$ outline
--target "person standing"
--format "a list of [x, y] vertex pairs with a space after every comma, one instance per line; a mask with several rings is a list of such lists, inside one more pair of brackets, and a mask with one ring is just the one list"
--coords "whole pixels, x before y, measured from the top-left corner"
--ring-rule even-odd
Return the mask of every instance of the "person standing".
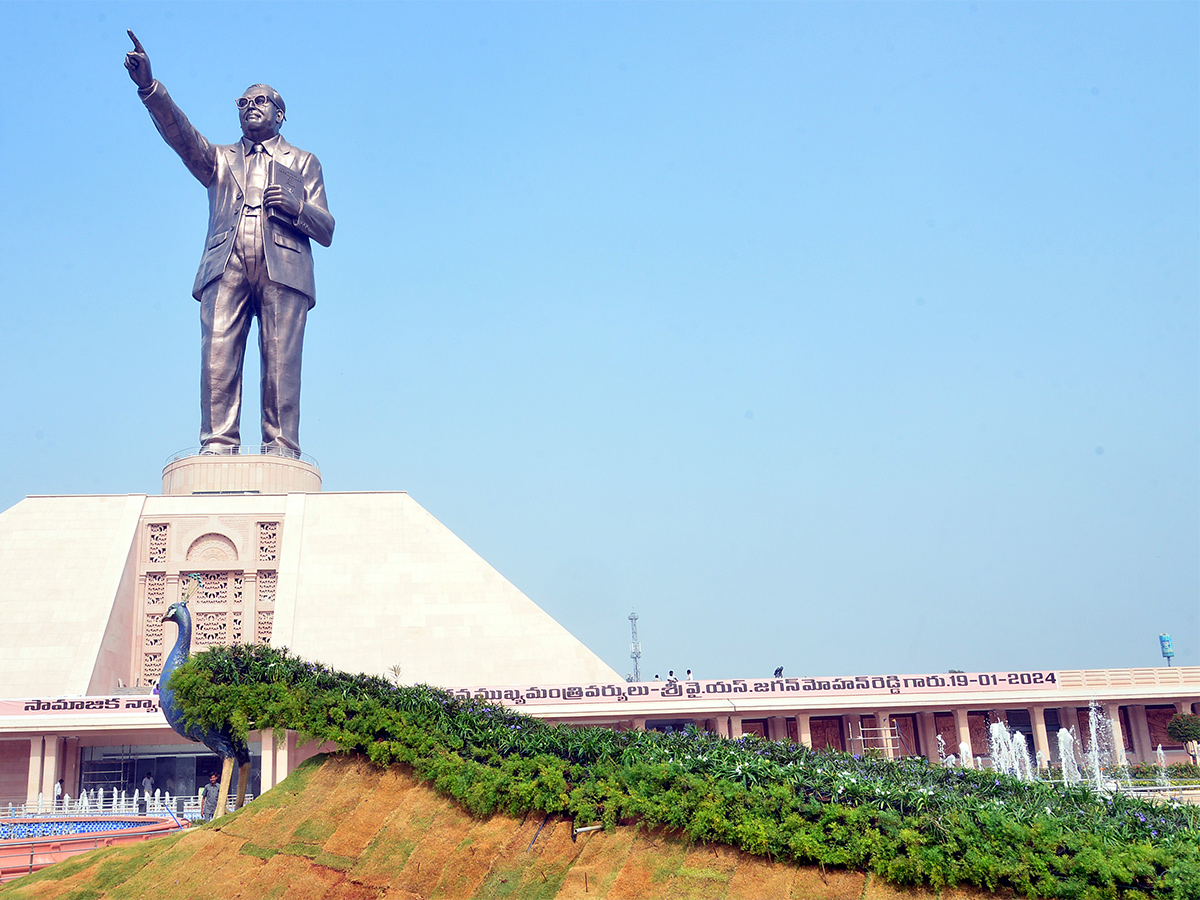
[[202, 819], [205, 821], [211, 821], [216, 811], [220, 788], [218, 781], [217, 775], [214, 773], [210, 775], [209, 782], [202, 789]]
[[290, 145], [279, 133], [285, 118], [285, 103], [270, 85], [254, 84], [236, 101], [243, 138], [233, 145], [214, 145], [196, 130], [152, 73], [150, 61], [139, 39], [129, 30], [134, 49], [126, 54], [125, 66], [159, 132], [209, 194], [209, 219], [205, 247], [192, 292], [201, 305], [201, 453], [235, 453], [239, 452], [242, 367], [251, 320], [258, 319], [261, 368], [262, 452], [299, 457], [299, 406], [303, 338], [308, 311], [316, 304], [311, 240], [330, 246], [335, 222], [328, 210], [321, 166], [315, 155]]

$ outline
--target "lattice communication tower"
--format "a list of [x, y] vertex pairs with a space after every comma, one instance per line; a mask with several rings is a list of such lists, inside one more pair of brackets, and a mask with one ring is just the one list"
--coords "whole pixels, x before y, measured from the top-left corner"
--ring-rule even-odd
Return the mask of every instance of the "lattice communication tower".
[[642, 655], [641, 648], [637, 633], [637, 622], [638, 616], [635, 612], [631, 612], [629, 619], [631, 626], [631, 657], [634, 661], [633, 682], [641, 682], [640, 671], [640, 660]]

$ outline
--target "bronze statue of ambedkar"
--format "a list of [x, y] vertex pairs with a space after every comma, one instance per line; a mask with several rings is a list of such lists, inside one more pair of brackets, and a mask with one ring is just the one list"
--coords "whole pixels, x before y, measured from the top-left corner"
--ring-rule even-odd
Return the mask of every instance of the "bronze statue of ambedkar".
[[286, 116], [283, 98], [268, 85], [253, 85], [236, 101], [243, 138], [233, 145], [213, 145], [195, 129], [152, 74], [149, 58], [137, 37], [129, 31], [135, 49], [126, 54], [125, 65], [160, 134], [209, 193], [209, 219], [205, 247], [192, 292], [201, 305], [201, 447], [203, 453], [238, 453], [243, 361], [252, 318], [258, 319], [261, 362], [262, 452], [299, 457], [299, 408], [303, 335], [308, 311], [316, 304], [311, 239], [329, 247], [335, 222], [328, 210], [320, 163], [315, 156], [288, 143], [279, 133]]

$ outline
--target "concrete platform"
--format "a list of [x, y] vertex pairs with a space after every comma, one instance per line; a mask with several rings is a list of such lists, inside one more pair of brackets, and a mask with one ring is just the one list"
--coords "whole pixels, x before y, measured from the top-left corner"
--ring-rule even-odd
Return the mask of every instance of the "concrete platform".
[[290, 458], [263, 454], [217, 455], [203, 455], [189, 452], [172, 459], [163, 470], [162, 493], [166, 496], [237, 493], [282, 494], [295, 492], [312, 493], [320, 492], [322, 483], [320, 471], [313, 461], [303, 458]]

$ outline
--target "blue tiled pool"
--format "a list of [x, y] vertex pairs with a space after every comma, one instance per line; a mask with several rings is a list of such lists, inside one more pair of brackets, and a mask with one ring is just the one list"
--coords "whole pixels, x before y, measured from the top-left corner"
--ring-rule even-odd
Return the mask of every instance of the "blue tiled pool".
[[128, 818], [97, 818], [63, 819], [7, 822], [0, 820], [0, 840], [37, 838], [76, 834], [86, 834], [121, 830], [142, 827], [156, 823], [158, 819], [150, 820], [132, 817]]

